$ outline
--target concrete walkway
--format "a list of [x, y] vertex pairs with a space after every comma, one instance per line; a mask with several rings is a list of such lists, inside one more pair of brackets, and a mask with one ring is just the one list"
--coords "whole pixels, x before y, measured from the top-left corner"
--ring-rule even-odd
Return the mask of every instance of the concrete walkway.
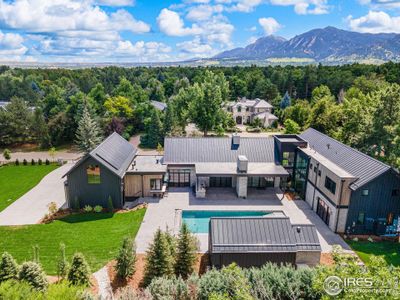
[[[136, 237], [137, 253], [145, 253], [153, 238], [155, 231], [160, 227], [163, 231], [167, 228], [174, 233], [178, 232], [181, 222], [181, 210], [246, 210], [267, 211], [279, 213], [280, 212], [289, 217], [293, 224], [315, 224], [321, 245], [322, 252], [332, 252], [332, 245], [340, 245], [346, 251], [352, 251], [340, 236], [332, 232], [316, 214], [311, 209], [306, 202], [301, 200], [291, 201], [283, 197], [282, 192], [278, 189], [270, 189], [266, 191], [255, 191], [251, 194], [249, 194], [247, 199], [238, 199], [235, 194], [230, 188], [226, 193], [220, 188], [220, 192], [212, 191], [206, 199], [196, 199], [191, 191], [185, 188], [176, 188], [169, 190], [168, 194], [162, 199], [154, 198], [143, 198], [139, 200], [149, 203], [143, 222]], [[195, 234], [199, 240], [200, 253], [208, 251], [208, 234]]]
[[40, 183], [17, 200], [0, 213], [0, 225], [15, 225], [36, 224], [41, 220], [48, 211], [48, 204], [51, 202], [55, 202], [59, 208], [65, 204], [64, 181], [66, 180], [61, 177], [74, 165], [70, 163], [58, 168], [43, 178]]

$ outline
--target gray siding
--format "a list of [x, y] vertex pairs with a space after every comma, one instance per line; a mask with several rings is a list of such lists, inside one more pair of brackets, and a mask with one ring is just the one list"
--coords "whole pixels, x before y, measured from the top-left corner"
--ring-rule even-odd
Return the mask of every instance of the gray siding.
[[[73, 206], [73, 202], [76, 196], [80, 201], [81, 206], [88, 205], [94, 206], [99, 205], [107, 208], [108, 197], [111, 196], [113, 200], [113, 204], [115, 208], [122, 208], [123, 202], [121, 189], [122, 187], [121, 180], [118, 176], [96, 160], [91, 157], [89, 157], [68, 174], [67, 180], [68, 184], [67, 188], [68, 192], [68, 197], [70, 201], [69, 206]], [[101, 183], [99, 184], [88, 184], [86, 170], [89, 165], [100, 165]]]
[[[359, 212], [365, 212], [365, 218], [371, 218], [375, 219], [387, 217], [388, 213], [393, 213], [396, 219], [400, 214], [400, 196], [392, 196], [392, 189], [400, 189], [400, 181], [393, 171], [388, 171], [357, 190], [352, 192], [346, 225], [347, 228], [352, 226], [353, 222], [357, 222]], [[371, 232], [366, 224], [364, 225], [356, 225], [354, 233], [367, 233]], [[362, 191], [368, 188], [369, 196], [362, 196]]]
[[210, 256], [212, 266], [219, 268], [223, 266], [227, 266], [232, 263], [236, 263], [238, 266], [246, 268], [253, 267], [260, 267], [264, 265], [268, 262], [279, 264], [290, 264], [294, 265], [296, 262], [296, 252], [283, 252], [279, 253], [211, 253]]

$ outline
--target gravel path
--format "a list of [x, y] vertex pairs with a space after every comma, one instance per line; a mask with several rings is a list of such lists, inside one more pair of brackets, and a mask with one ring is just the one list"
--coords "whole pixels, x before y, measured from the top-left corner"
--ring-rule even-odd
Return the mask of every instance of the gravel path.
[[96, 279], [98, 283], [99, 291], [99, 296], [101, 300], [110, 300], [114, 299], [113, 297], [112, 288], [110, 282], [110, 281], [107, 270], [107, 266], [102, 267], [100, 270], [93, 274]]

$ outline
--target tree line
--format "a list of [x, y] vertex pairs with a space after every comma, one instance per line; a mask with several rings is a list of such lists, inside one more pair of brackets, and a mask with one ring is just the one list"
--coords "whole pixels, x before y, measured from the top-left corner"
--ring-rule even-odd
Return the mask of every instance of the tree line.
[[[36, 143], [45, 148], [76, 142], [83, 151], [88, 151], [104, 137], [115, 131], [129, 139], [133, 134], [142, 133], [141, 142], [143, 146], [155, 148], [163, 143], [163, 137], [170, 135], [183, 135], [187, 124], [192, 121], [206, 135], [210, 133], [222, 135], [226, 132], [235, 130], [235, 121], [222, 108], [225, 103], [242, 97], [267, 99], [274, 107], [274, 112], [279, 118], [279, 125], [284, 126], [287, 132], [297, 132], [312, 127], [366, 153], [395, 166], [399, 166], [400, 101], [399, 97], [400, 64], [389, 63], [378, 66], [357, 64], [341, 66], [318, 66], [219, 67], [196, 68], [192, 67], [126, 68], [113, 67], [80, 69], [12, 69], [0, 66], [0, 100], [10, 101], [5, 109], [0, 109], [0, 146], [7, 146], [19, 143]], [[151, 104], [152, 100], [167, 103], [166, 111], [159, 111]]]

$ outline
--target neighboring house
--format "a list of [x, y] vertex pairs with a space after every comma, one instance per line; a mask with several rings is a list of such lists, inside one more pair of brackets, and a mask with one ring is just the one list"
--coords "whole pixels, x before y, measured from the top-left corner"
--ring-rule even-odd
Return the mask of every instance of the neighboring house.
[[227, 111], [231, 113], [237, 125], [248, 124], [252, 123], [257, 119], [259, 119], [264, 127], [268, 127], [272, 125], [278, 118], [274, 115], [272, 113], [273, 106], [266, 101], [258, 98], [251, 100], [245, 98], [241, 98], [236, 102], [229, 102], [226, 106]]
[[160, 111], [165, 111], [167, 107], [167, 104], [166, 103], [153, 100], [151, 100], [151, 105], [152, 103], [153, 107]]
[[241, 137], [235, 134], [231, 137], [215, 138], [194, 137], [186, 138], [164, 138], [164, 156], [140, 156], [131, 144], [115, 133], [108, 138], [67, 173], [66, 193], [69, 205], [77, 197], [81, 202], [81, 206], [88, 204], [107, 206], [107, 197], [111, 196], [116, 207], [122, 207], [125, 201], [147, 196], [162, 196], [167, 187], [191, 187], [198, 198], [203, 198], [219, 189], [234, 191], [239, 198], [250, 197], [254, 191], [258, 194], [266, 189], [279, 187], [283, 189], [287, 187], [294, 188], [297, 192], [329, 227], [333, 232], [365, 234], [386, 234], [396, 232], [400, 210], [400, 182], [399, 173], [389, 166], [341, 143], [313, 129], [309, 129], [300, 135], [277, 135], [273, 137]]
[[310, 224], [292, 225], [288, 217], [270, 217], [269, 216], [256, 218], [210, 218], [209, 250], [211, 265], [217, 268], [228, 265], [234, 262], [242, 267], [260, 267], [269, 262], [280, 264], [284, 264], [316, 266], [320, 262], [321, 248], [317, 233], [315, 226]]

